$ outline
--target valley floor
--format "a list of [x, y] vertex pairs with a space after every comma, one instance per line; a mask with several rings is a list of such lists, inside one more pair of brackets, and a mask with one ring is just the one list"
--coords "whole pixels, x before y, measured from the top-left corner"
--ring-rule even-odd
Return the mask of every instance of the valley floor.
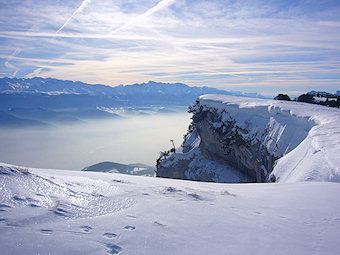
[[33, 169], [27, 170], [3, 164], [0, 167], [0, 254], [244, 254], [338, 254], [340, 247], [340, 183], [318, 182], [279, 184], [229, 184], [209, 183], [123, 175], [119, 174]]

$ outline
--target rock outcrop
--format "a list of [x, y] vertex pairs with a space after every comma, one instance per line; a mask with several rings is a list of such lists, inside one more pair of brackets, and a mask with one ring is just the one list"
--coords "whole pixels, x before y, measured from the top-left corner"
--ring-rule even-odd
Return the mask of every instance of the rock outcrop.
[[[311, 112], [310, 107], [294, 102], [281, 102], [270, 100], [253, 99], [216, 95], [208, 95], [200, 97], [189, 110], [193, 115], [192, 121], [187, 134], [184, 138], [183, 147], [183, 153], [175, 153], [159, 159], [157, 166], [157, 177], [164, 177], [206, 181], [227, 182], [256, 182], [275, 181], [281, 177], [282, 167], [275, 173], [274, 169], [278, 160], [291, 152], [303, 142], [310, 134], [314, 127], [320, 127], [321, 119], [315, 118]], [[320, 112], [331, 110], [323, 106]], [[294, 155], [299, 158], [305, 155]], [[336, 173], [333, 178], [338, 178]], [[297, 163], [296, 167], [302, 167]], [[338, 111], [336, 117], [340, 116]]]

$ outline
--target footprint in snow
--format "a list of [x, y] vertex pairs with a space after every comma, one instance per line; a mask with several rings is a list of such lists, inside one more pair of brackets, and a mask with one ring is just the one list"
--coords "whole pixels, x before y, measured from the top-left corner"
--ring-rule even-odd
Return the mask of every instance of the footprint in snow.
[[135, 228], [137, 227], [128, 225], [123, 228], [126, 230], [135, 230]]
[[39, 205], [31, 203], [30, 206], [33, 207], [42, 207]]
[[236, 197], [237, 195], [229, 192], [226, 190], [224, 191], [223, 192], [222, 190], [221, 195], [226, 195]]
[[17, 201], [23, 201], [26, 199], [23, 197], [18, 195], [14, 195], [12, 198]]
[[53, 233], [53, 230], [47, 229], [42, 229], [41, 228], [40, 233], [47, 235], [49, 235]]
[[96, 197], [105, 197], [105, 196], [101, 194], [94, 193], [92, 194], [91, 195], [91, 196]]
[[10, 227], [20, 227], [20, 225], [13, 223], [7, 223], [6, 225]]
[[118, 236], [114, 233], [106, 232], [108, 233], [104, 233], [103, 236], [104, 237], [109, 239], [117, 237]]
[[52, 211], [57, 215], [60, 216], [68, 217], [67, 213], [69, 212], [65, 210], [60, 208], [58, 208]]
[[4, 204], [0, 204], [0, 208], [12, 208], [10, 205]]
[[184, 192], [182, 190], [174, 188], [175, 187], [167, 187], [165, 190], [166, 193], [171, 192], [169, 193], [178, 192]]
[[126, 184], [133, 184], [131, 182], [123, 180], [117, 179], [113, 179], [112, 181], [114, 182]]
[[89, 233], [92, 229], [92, 227], [91, 226], [87, 226], [85, 225], [80, 227], [84, 232]]
[[195, 200], [203, 200], [203, 198], [199, 195], [196, 193], [190, 193], [187, 195]]
[[166, 227], [166, 225], [161, 223], [157, 221], [154, 221], [154, 224], [160, 227], [164, 227], [162, 228]]
[[106, 244], [106, 249], [108, 254], [119, 254], [123, 249], [120, 247], [114, 244]]

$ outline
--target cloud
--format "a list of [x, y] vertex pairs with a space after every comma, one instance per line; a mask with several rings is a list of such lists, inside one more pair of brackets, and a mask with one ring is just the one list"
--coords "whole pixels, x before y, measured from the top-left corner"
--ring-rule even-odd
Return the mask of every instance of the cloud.
[[39, 69], [35, 69], [33, 72], [26, 75], [25, 78], [33, 78], [39, 75], [43, 68], [37, 68]]
[[14, 69], [15, 70], [12, 75], [8, 76], [11, 78], [14, 78], [20, 69], [15, 66], [11, 64], [7, 61], [5, 62], [5, 66], [11, 69]]
[[92, 0], [84, 0], [78, 8], [68, 19], [56, 32], [57, 33], [61, 31], [73, 18], [76, 15], [83, 11], [91, 1]]
[[156, 5], [145, 12], [132, 19], [113, 31], [113, 33], [116, 33], [127, 28], [131, 26], [138, 21], [147, 17], [150, 16], [156, 12], [173, 4], [177, 0], [162, 0]]
[[18, 72], [20, 69], [12, 64], [8, 62], [11, 60], [18, 54], [21, 52], [21, 48], [16, 48], [13, 53], [9, 56], [7, 58], [7, 62], [6, 60], [5, 65], [7, 68], [14, 69], [14, 71], [12, 75], [8, 77], [12, 78], [15, 77]]
[[[236, 87], [251, 88], [257, 86], [262, 88], [279, 87], [291, 88], [317, 87], [321, 85], [338, 88], [340, 80], [340, 36], [337, 32], [340, 24], [336, 14], [340, 8], [319, 8], [312, 13], [305, 13], [304, 8], [288, 8], [275, 4], [261, 4], [255, 1], [243, 1], [197, 0], [193, 1], [157, 0], [120, 0], [110, 1], [104, 0], [89, 1], [82, 1], [78, 9], [69, 17], [64, 15], [72, 3], [68, 1], [46, 1], [37, 8], [33, 3], [39, 0], [25, 1], [25, 8], [13, 4], [11, 8], [0, 10], [0, 38], [1, 42], [0, 57], [6, 65], [0, 69], [0, 73], [16, 73], [20, 67], [19, 77], [35, 75], [115, 85], [154, 80], [220, 87]], [[14, 47], [20, 47], [26, 53], [11, 57]], [[56, 33], [56, 24], [63, 24]], [[38, 24], [32, 30], [28, 29], [33, 24]], [[72, 30], [66, 31], [65, 26], [72, 27]], [[149, 9], [146, 4], [154, 3]], [[167, 7], [173, 7], [167, 14]], [[302, 7], [307, 7], [305, 3], [301, 3]], [[142, 26], [147, 29], [136, 29]]]

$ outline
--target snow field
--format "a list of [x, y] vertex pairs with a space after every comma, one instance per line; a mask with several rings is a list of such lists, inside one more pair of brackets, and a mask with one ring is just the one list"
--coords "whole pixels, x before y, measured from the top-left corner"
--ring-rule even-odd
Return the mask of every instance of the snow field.
[[229, 184], [207, 183], [116, 174], [54, 170], [26, 169], [5, 165], [0, 168], [0, 183], [1, 187], [0, 204], [0, 254], [7, 254], [237, 254], [336, 254], [340, 249], [339, 239], [340, 235], [340, 184], [319, 182], [278, 184]]

